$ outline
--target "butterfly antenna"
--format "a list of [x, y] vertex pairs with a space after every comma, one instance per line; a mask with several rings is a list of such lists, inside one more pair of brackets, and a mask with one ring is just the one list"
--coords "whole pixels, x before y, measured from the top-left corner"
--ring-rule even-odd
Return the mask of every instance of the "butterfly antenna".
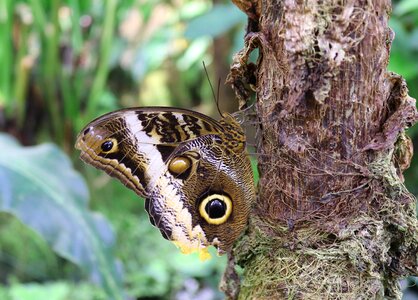
[[216, 102], [216, 106], [218, 111], [221, 116], [223, 115], [220, 109], [219, 104], [220, 94], [220, 90], [221, 78], [218, 79], [217, 93]]
[[202, 62], [205, 72], [207, 78], [210, 86], [213, 97], [216, 104], [217, 110], [221, 117], [223, 115], [221, 111], [220, 112], [219, 103], [219, 99], [220, 85], [221, 79], [219, 78], [218, 84], [217, 95], [215, 95], [214, 89], [212, 83], [211, 83], [209, 75], [204, 61], [202, 61]]

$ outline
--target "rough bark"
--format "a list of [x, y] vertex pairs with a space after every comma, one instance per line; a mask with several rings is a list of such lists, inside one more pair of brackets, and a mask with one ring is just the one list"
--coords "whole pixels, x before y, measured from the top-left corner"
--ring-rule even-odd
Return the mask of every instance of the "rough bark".
[[[402, 277], [418, 274], [418, 227], [415, 211], [415, 199], [404, 187], [402, 173], [408, 166], [412, 153], [411, 143], [403, 131], [417, 121], [415, 100], [409, 97], [405, 82], [400, 76], [386, 71], [393, 34], [387, 24], [391, 6], [389, 0], [232, 0], [250, 18], [245, 48], [235, 56], [229, 79], [243, 106], [248, 98], [250, 85], [255, 84], [257, 99], [256, 108], [261, 132], [258, 146], [260, 179], [258, 196], [251, 218], [247, 234], [234, 249], [235, 261], [245, 268], [243, 278], [239, 286], [233, 273], [226, 274], [224, 285], [228, 297], [245, 299], [400, 299], [401, 295], [398, 280]], [[256, 66], [247, 63], [248, 56], [255, 48], [259, 49], [260, 56]]]

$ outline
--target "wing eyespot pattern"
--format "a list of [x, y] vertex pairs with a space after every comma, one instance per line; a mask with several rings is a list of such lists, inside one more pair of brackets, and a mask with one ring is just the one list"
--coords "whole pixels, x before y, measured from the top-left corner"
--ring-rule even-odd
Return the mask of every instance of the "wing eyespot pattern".
[[230, 216], [232, 212], [232, 201], [230, 197], [226, 195], [218, 194], [211, 194], [202, 200], [199, 206], [199, 213], [202, 218], [208, 223], [214, 225], [220, 225], [226, 222]]
[[107, 139], [101, 143], [100, 148], [102, 153], [107, 154], [114, 153], [118, 151], [118, 145], [117, 140], [113, 138], [108, 138], [110, 139]]
[[193, 162], [189, 157], [183, 156], [177, 156], [177, 157], [172, 158], [168, 165], [168, 171], [177, 179], [185, 180], [190, 176], [192, 168]]
[[190, 159], [191, 158], [181, 156], [175, 157], [169, 162], [168, 169], [172, 175], [180, 175], [187, 171], [190, 167], [191, 167], [192, 163]]

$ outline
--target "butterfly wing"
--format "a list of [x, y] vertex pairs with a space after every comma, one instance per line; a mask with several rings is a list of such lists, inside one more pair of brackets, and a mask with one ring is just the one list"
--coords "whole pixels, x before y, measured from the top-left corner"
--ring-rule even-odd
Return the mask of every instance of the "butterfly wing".
[[[148, 202], [147, 210], [155, 220], [154, 224], [171, 240], [185, 253], [204, 250], [207, 246], [212, 245], [216, 246], [219, 252], [228, 251], [246, 226], [250, 208], [255, 195], [251, 166], [246, 152], [237, 153], [227, 150], [212, 136], [204, 136], [179, 146], [168, 161], [168, 165], [178, 157], [189, 158], [192, 163], [191, 171], [186, 177], [175, 177], [169, 169], [163, 174], [154, 191], [155, 193]], [[212, 204], [216, 204], [214, 210], [210, 208]]]
[[[245, 145], [241, 143], [243, 135], [238, 124], [218, 122], [204, 115], [191, 111], [172, 108], [151, 107], [120, 110], [103, 116], [93, 121], [85, 127], [78, 137], [76, 147], [81, 150], [81, 159], [117, 178], [139, 195], [146, 198], [146, 206], [151, 222], [160, 229], [164, 237], [176, 243], [184, 253], [188, 253], [204, 249], [209, 245], [214, 245], [223, 250], [228, 250], [245, 226], [251, 201], [254, 197], [254, 188], [249, 160], [245, 152]], [[228, 217], [220, 224], [212, 224], [208, 207], [215, 207], [215, 223], [224, 218], [219, 217], [220, 212], [228, 210]], [[228, 200], [229, 206], [223, 203]], [[206, 202], [206, 208], [201, 206]]]
[[154, 185], [153, 180], [157, 179], [156, 174], [165, 168], [165, 161], [173, 150], [181, 143], [192, 140], [199, 136], [220, 134], [219, 125], [212, 119], [204, 115], [191, 111], [172, 108], [149, 107], [145, 108], [135, 108], [119, 110], [105, 115], [94, 120], [83, 129], [77, 137], [76, 148], [81, 150], [80, 159], [96, 167], [105, 171], [110, 175], [117, 178], [142, 197], [149, 197], [149, 189]]

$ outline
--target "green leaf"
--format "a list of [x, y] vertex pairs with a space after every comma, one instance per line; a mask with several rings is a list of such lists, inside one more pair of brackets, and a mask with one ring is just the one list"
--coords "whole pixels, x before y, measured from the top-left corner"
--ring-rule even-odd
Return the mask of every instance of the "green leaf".
[[193, 40], [188, 47], [182, 56], [178, 59], [177, 66], [180, 70], [185, 71], [191, 68], [193, 64], [199, 63], [200, 64], [207, 50], [211, 43], [210, 38], [206, 37], [202, 37]]
[[72, 168], [71, 163], [67, 156], [55, 146], [51, 144], [46, 144], [30, 147], [21, 147], [16, 140], [5, 134], [0, 134], [0, 148], [2, 152], [0, 156], [0, 211], [13, 214], [25, 224], [41, 235], [57, 253], [75, 263], [88, 273], [91, 279], [102, 286], [110, 299], [122, 299], [123, 295], [121, 287], [121, 275], [113, 254], [114, 235], [109, 223], [99, 214], [90, 212], [87, 207], [88, 201], [88, 191], [85, 183], [81, 176]]
[[52, 284], [44, 285], [34, 283], [32, 284], [24, 284], [22, 285], [18, 284], [14, 284], [10, 290], [11, 299], [16, 300], [20, 299], [31, 300], [39, 300], [43, 299], [56, 300], [64, 300], [66, 295], [69, 294], [69, 286], [62, 283], [56, 283]]
[[403, 76], [407, 80], [414, 78], [418, 75], [418, 63], [414, 59], [413, 55], [411, 53], [407, 53], [400, 51], [394, 49], [391, 53], [390, 58], [388, 69]]
[[213, 6], [212, 10], [190, 21], [186, 29], [185, 33], [185, 37], [189, 39], [193, 39], [207, 35], [214, 37], [216, 37], [226, 32], [238, 24], [246, 22], [246, 18], [245, 14], [240, 11], [237, 7], [231, 4], [219, 4]]
[[404, 25], [399, 19], [393, 18], [389, 20], [389, 25], [393, 30], [395, 33], [395, 38], [393, 42], [392, 48], [397, 48], [397, 47], [402, 49], [409, 48], [410, 46], [410, 42], [407, 31], [405, 30]]
[[394, 10], [394, 13], [397, 15], [401, 15], [405, 14], [418, 10], [418, 1], [416, 0], [403, 0], [398, 4]]
[[51, 282], [41, 284], [37, 283], [13, 283], [8, 286], [0, 286], [0, 299], [5, 300], [42, 300], [46, 299], [51, 300], [68, 300], [72, 299], [81, 300], [101, 300], [108, 299], [101, 289], [99, 289], [95, 286], [84, 282], [80, 283], [76, 283], [64, 281], [53, 281]]
[[408, 80], [413, 78], [418, 75], [418, 64], [415, 58], [416, 54], [413, 42], [412, 35], [405, 30], [403, 23], [396, 19], [392, 18], [389, 23], [391, 28], [396, 32], [391, 51], [389, 65], [389, 70], [393, 71], [400, 74]]

